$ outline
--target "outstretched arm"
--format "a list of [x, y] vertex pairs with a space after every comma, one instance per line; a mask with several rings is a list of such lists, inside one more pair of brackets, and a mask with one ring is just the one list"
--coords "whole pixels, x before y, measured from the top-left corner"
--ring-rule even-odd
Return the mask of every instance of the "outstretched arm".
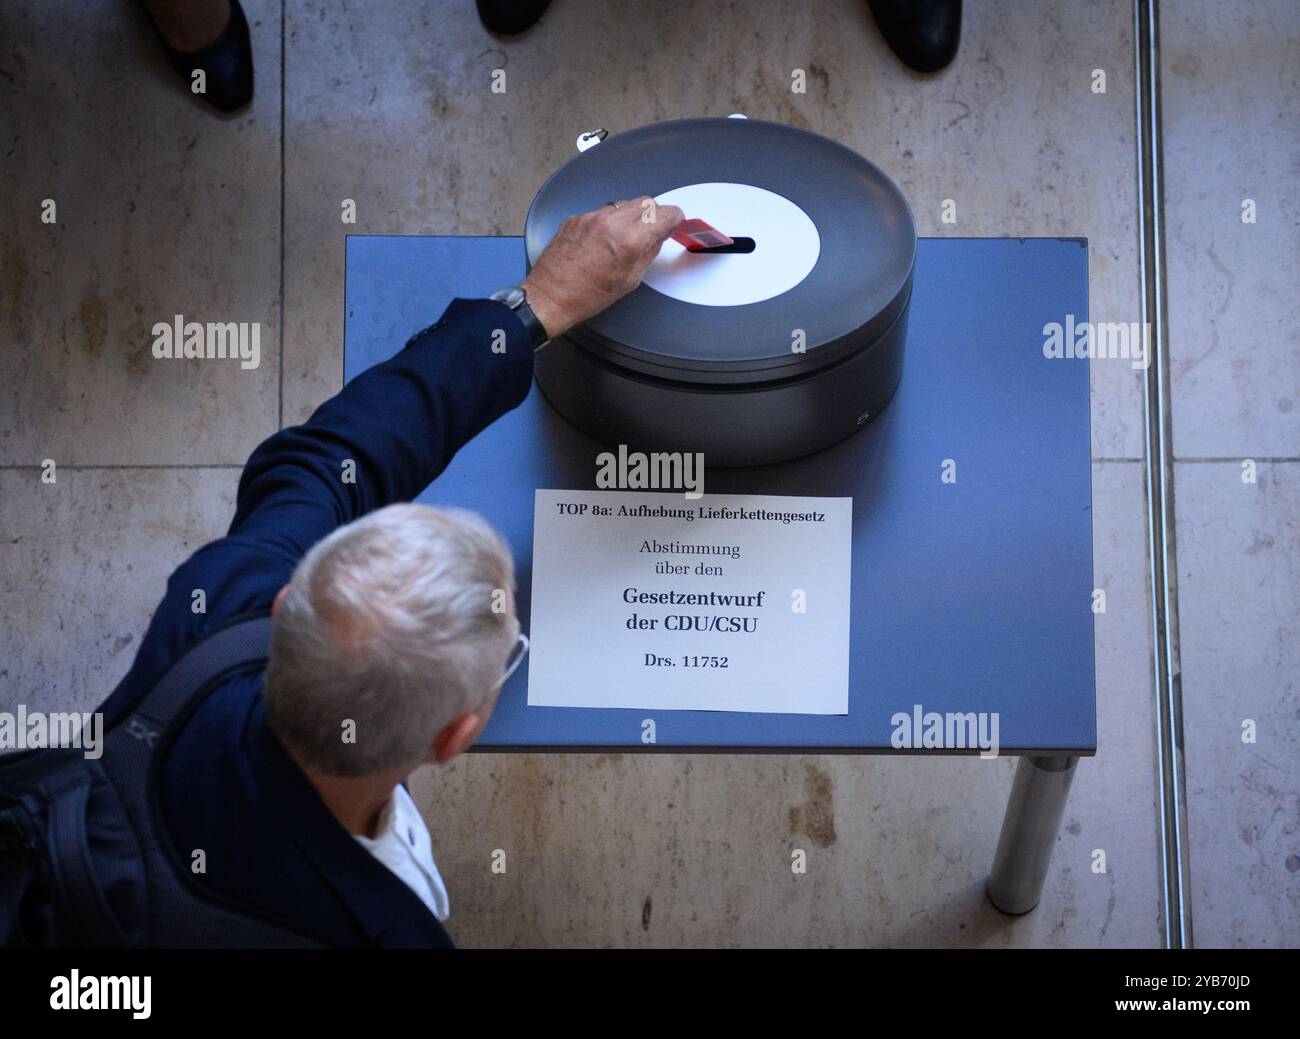
[[[363, 373], [318, 408], [306, 423], [276, 432], [255, 450], [241, 474], [234, 518], [226, 536], [203, 547], [174, 572], [131, 669], [103, 707], [108, 725], [125, 713], [189, 644], [230, 617], [269, 606], [304, 552], [336, 528], [384, 505], [413, 499], [445, 469], [462, 445], [526, 397], [532, 378], [533, 346], [521, 321], [504, 303], [457, 299], [436, 324], [418, 334], [393, 358]], [[649, 200], [635, 199], [565, 220], [523, 284], [531, 307], [551, 337], [596, 314], [635, 287], [682, 215], [677, 207], [645, 205]], [[506, 349], [492, 349], [504, 332]]]

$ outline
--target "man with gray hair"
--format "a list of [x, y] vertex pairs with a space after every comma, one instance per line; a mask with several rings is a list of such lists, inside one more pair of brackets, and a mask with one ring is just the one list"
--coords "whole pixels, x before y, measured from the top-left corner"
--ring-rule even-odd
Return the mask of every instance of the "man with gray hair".
[[203, 547], [175, 571], [130, 671], [102, 707], [108, 725], [128, 724], [170, 669], [233, 621], [270, 610], [272, 635], [266, 663], [222, 678], [163, 733], [156, 748], [161, 842], [177, 874], [195, 891], [317, 945], [356, 946], [449, 946], [447, 894], [433, 859], [429, 834], [404, 785], [420, 765], [447, 763], [472, 744], [490, 717], [497, 694], [528, 646], [515, 617], [513, 563], [501, 538], [473, 513], [409, 504], [444, 468], [463, 444], [528, 395], [535, 349], [633, 290], [683, 213], [637, 198], [567, 219], [524, 281], [485, 300], [454, 300], [436, 324], [413, 337], [392, 359], [360, 375], [300, 426], [281, 430], [256, 449], [241, 475], [235, 516], [227, 536]]

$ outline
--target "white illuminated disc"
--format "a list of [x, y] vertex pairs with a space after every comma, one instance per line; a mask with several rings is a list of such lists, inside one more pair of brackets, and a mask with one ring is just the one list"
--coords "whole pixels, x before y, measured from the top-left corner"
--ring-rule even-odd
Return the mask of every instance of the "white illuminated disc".
[[820, 253], [820, 237], [814, 223], [800, 207], [782, 195], [752, 185], [714, 182], [692, 184], [676, 188], [656, 197], [656, 203], [680, 206], [687, 219], [702, 219], [727, 235], [753, 238], [757, 247], [749, 254], [695, 254], [668, 238], [643, 280], [652, 288], [675, 299], [704, 306], [734, 306], [755, 303], [777, 296], [797, 286], [813, 270]]

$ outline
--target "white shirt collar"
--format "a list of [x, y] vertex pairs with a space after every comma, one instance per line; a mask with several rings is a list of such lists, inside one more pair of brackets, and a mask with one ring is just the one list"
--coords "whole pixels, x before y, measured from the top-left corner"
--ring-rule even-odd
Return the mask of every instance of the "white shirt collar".
[[431, 839], [424, 821], [405, 787], [397, 785], [379, 820], [379, 831], [374, 839], [354, 834], [356, 840], [411, 888], [440, 921], [446, 920], [450, 911], [448, 894], [433, 858]]

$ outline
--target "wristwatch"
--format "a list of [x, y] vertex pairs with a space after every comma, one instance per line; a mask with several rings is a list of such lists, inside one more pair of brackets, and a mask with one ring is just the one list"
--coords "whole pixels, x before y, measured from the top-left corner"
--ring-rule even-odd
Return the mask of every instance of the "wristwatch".
[[519, 285], [513, 285], [499, 290], [491, 295], [492, 300], [503, 302], [515, 312], [530, 333], [534, 351], [540, 350], [549, 341], [550, 337], [528, 303], [525, 289]]

